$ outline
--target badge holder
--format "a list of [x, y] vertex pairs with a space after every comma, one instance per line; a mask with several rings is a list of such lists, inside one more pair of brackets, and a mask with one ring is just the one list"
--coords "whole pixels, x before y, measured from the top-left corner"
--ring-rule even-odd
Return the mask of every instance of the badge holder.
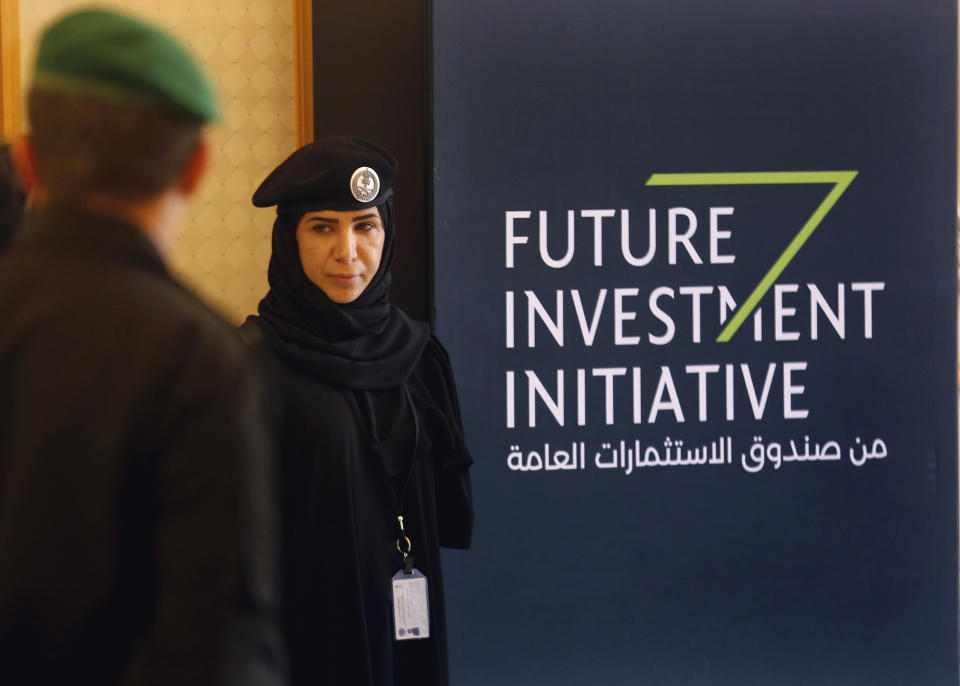
[[429, 638], [429, 610], [427, 580], [425, 576], [413, 566], [414, 559], [410, 554], [412, 547], [411, 541], [404, 533], [403, 517], [398, 515], [401, 536], [397, 539], [396, 547], [403, 559], [403, 568], [392, 577], [392, 594], [394, 615], [395, 641]]

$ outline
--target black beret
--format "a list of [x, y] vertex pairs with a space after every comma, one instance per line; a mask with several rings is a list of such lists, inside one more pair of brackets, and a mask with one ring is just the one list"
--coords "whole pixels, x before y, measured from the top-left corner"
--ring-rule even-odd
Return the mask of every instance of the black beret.
[[321, 210], [355, 210], [380, 205], [391, 195], [390, 186], [396, 172], [396, 160], [389, 152], [377, 144], [355, 137], [329, 137], [312, 142], [295, 151], [268, 175], [253, 195], [253, 204], [258, 207], [278, 206], [279, 212], [303, 212]]

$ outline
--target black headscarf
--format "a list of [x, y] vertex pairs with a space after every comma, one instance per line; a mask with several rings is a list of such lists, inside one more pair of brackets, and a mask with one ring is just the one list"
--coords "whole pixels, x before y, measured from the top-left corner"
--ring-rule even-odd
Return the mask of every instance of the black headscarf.
[[[395, 163], [387, 151], [369, 142], [348, 137], [318, 140], [299, 149], [269, 175], [254, 195], [255, 206], [279, 205], [273, 229], [272, 250], [268, 271], [269, 291], [259, 305], [259, 329], [271, 349], [280, 357], [313, 376], [340, 387], [358, 390], [373, 390], [397, 387], [405, 382], [417, 364], [430, 337], [428, 325], [414, 321], [389, 301], [390, 271], [396, 248], [395, 216], [389, 183], [393, 176]], [[377, 206], [384, 224], [385, 239], [379, 268], [357, 300], [342, 305], [334, 302], [303, 272], [296, 235], [297, 224], [305, 211], [360, 209]], [[375, 170], [381, 188], [366, 202], [347, 195], [353, 175], [360, 167]]]

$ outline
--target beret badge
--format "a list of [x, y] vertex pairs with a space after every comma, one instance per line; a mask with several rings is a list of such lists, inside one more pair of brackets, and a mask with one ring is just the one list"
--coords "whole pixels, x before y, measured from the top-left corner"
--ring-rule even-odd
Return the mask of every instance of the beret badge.
[[354, 198], [359, 202], [366, 203], [371, 201], [376, 198], [380, 190], [380, 180], [377, 174], [372, 168], [364, 166], [356, 169], [353, 173], [350, 180], [350, 191]]

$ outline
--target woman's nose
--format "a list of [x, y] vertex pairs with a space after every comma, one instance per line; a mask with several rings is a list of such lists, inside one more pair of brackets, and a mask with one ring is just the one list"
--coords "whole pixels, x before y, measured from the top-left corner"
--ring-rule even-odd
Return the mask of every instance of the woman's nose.
[[339, 232], [337, 238], [334, 257], [339, 261], [352, 261], [357, 258], [356, 239], [352, 230]]

